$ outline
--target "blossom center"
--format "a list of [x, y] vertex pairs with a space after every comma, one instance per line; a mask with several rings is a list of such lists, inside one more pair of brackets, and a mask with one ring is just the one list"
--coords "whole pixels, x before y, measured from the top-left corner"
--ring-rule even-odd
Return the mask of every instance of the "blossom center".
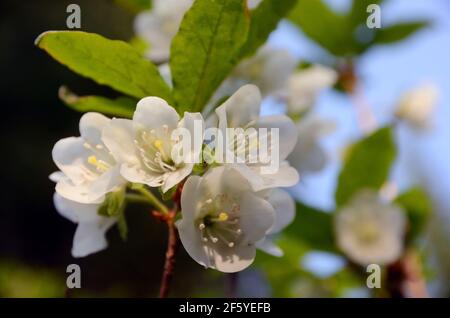
[[235, 246], [240, 238], [242, 233], [239, 223], [239, 215], [240, 207], [234, 200], [225, 194], [216, 196], [214, 199], [211, 198], [202, 203], [200, 210], [202, 217], [197, 221], [198, 227], [202, 241], [206, 244], [210, 243], [217, 244], [222, 244], [231, 248]]
[[83, 147], [91, 152], [91, 155], [86, 159], [87, 163], [84, 167], [84, 176], [86, 179], [93, 180], [97, 178], [100, 175], [106, 172], [115, 164], [115, 160], [105, 146], [101, 144], [93, 145], [87, 142], [83, 143]]
[[134, 142], [139, 152], [140, 158], [146, 168], [153, 172], [160, 173], [172, 172], [176, 170], [176, 166], [170, 156], [170, 154], [172, 147], [172, 142], [169, 137], [168, 127], [164, 124], [163, 129], [164, 135], [162, 136], [157, 134], [155, 130], [148, 131], [144, 130], [138, 133]]

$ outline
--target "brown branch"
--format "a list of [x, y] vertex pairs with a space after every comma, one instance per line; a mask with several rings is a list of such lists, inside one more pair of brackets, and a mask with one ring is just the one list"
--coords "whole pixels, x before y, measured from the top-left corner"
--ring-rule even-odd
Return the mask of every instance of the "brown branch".
[[420, 259], [416, 251], [412, 250], [408, 250], [400, 260], [388, 267], [387, 278], [388, 290], [392, 298], [429, 298], [427, 290]]
[[176, 255], [179, 245], [179, 238], [177, 230], [174, 223], [174, 216], [171, 220], [167, 220], [168, 230], [168, 243], [166, 252], [164, 270], [160, 287], [160, 291], [159, 296], [161, 298], [166, 298], [169, 294], [171, 282], [174, 274], [174, 269], [175, 265]]
[[348, 95], [354, 108], [358, 125], [360, 129], [363, 133], [369, 133], [376, 128], [377, 124], [376, 120], [371, 107], [367, 101], [362, 90], [360, 86], [360, 82], [355, 70], [353, 61], [349, 60], [340, 67], [339, 72], [339, 82], [341, 86]]
[[168, 296], [174, 272], [176, 256], [180, 243], [178, 232], [175, 225], [175, 219], [178, 211], [180, 207], [181, 195], [182, 190], [184, 183], [184, 181], [179, 184], [175, 193], [173, 197], [174, 205], [173, 209], [170, 210], [169, 213], [164, 215], [155, 211], [153, 213], [154, 216], [160, 219], [166, 223], [168, 227], [168, 243], [165, 258], [164, 270], [160, 287], [159, 298], [165, 298]]
[[226, 281], [226, 297], [229, 298], [236, 298], [237, 296], [237, 291], [239, 275], [238, 273], [229, 273], [228, 275], [227, 273], [225, 277]]

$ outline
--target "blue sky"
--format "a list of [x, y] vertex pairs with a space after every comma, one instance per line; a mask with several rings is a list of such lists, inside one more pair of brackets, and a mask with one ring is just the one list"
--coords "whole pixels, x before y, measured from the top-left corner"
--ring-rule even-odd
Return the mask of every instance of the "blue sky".
[[[392, 111], [401, 93], [422, 83], [432, 81], [439, 87], [440, 93], [439, 104], [432, 129], [423, 134], [404, 127], [399, 128], [397, 139], [401, 152], [392, 177], [402, 189], [418, 183], [426, 183], [434, 198], [445, 207], [450, 207], [450, 151], [450, 128], [447, 124], [450, 120], [450, 83], [449, 79], [450, 63], [450, 0], [387, 0], [382, 9], [382, 25], [388, 25], [394, 22], [416, 19], [429, 19], [434, 22], [432, 26], [400, 44], [374, 48], [359, 62], [358, 69], [364, 80], [363, 87], [367, 99], [379, 123], [386, 123], [392, 118]], [[329, 150], [332, 161], [328, 168], [321, 173], [305, 177], [298, 189], [298, 194], [304, 201], [317, 206], [330, 209], [334, 206], [333, 199], [336, 176], [339, 170], [339, 159], [342, 147], [347, 143], [360, 135], [353, 110], [348, 99], [336, 92], [327, 92], [321, 95], [315, 111], [327, 118], [335, 120], [339, 125], [338, 131], [324, 141], [325, 147]], [[300, 59], [315, 60], [326, 57], [326, 53], [306, 38], [293, 26], [284, 21], [270, 39], [274, 46], [287, 48]], [[339, 10], [344, 10], [350, 1], [345, 0], [330, 0], [329, 3]]]
[[[434, 22], [432, 27], [418, 33], [409, 39], [396, 45], [374, 48], [359, 61], [358, 70], [364, 80], [363, 90], [379, 124], [388, 123], [392, 117], [392, 112], [400, 96], [404, 91], [426, 82], [434, 82], [440, 90], [439, 104], [435, 114], [432, 129], [422, 134], [402, 125], [397, 131], [397, 142], [399, 149], [399, 156], [392, 172], [391, 179], [403, 190], [413, 185], [419, 184], [425, 187], [432, 197], [436, 210], [435, 223], [450, 241], [450, 74], [450, 0], [387, 0], [382, 7], [382, 24], [387, 25], [396, 22], [414, 19], [428, 19]], [[361, 136], [354, 112], [348, 99], [339, 93], [331, 91], [322, 94], [314, 111], [321, 116], [334, 120], [338, 123], [338, 130], [322, 142], [330, 154], [331, 161], [328, 167], [322, 172], [302, 178], [302, 182], [295, 190], [296, 195], [305, 202], [324, 209], [333, 209], [335, 185], [340, 168], [340, 157], [345, 145]], [[289, 49], [297, 58], [315, 61], [326, 58], [326, 53], [305, 37], [298, 29], [284, 21], [270, 39], [272, 45]], [[319, 269], [316, 274], [331, 273], [343, 264], [338, 260], [333, 261], [320, 255], [308, 258], [309, 268]], [[445, 278], [448, 271], [442, 261], [450, 259], [450, 251], [444, 244], [441, 253], [441, 265], [441, 278]], [[326, 0], [338, 10], [344, 10], [349, 7], [350, 0]], [[439, 295], [442, 286], [445, 290], [446, 282], [438, 279], [432, 290], [433, 294]], [[433, 240], [429, 246], [435, 246]]]

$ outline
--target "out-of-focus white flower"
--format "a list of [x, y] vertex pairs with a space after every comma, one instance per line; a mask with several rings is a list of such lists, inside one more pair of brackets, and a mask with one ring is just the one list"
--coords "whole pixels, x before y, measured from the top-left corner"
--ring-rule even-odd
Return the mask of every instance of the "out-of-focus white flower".
[[[193, 139], [201, 139], [196, 143], [201, 145], [203, 140], [203, 130], [199, 132], [194, 131], [194, 121], [203, 122], [201, 114], [185, 112], [184, 119], [180, 121], [180, 117], [174, 108], [170, 106], [163, 99], [156, 97], [146, 97], [138, 102], [137, 107], [132, 120], [122, 119], [113, 119], [103, 130], [102, 139], [110, 150], [120, 163], [120, 172], [124, 178], [133, 183], [145, 184], [151, 187], [162, 187], [162, 191], [165, 192], [180, 182], [189, 175], [195, 165], [182, 160], [177, 161], [172, 155], [172, 151], [177, 142], [172, 139], [172, 132], [179, 127], [187, 128]], [[199, 155], [201, 147], [197, 150], [193, 149], [196, 141], [192, 139], [192, 159]]]
[[171, 41], [176, 34], [186, 11], [191, 7], [193, 0], [153, 0], [153, 6], [152, 10], [141, 13], [135, 18], [134, 27], [136, 34], [150, 44], [150, 48], [147, 54], [148, 58], [157, 63], [169, 60]]
[[434, 113], [438, 97], [438, 90], [436, 86], [430, 83], [431, 84], [426, 84], [406, 92], [401, 98], [396, 110], [395, 115], [399, 118], [404, 120], [416, 128], [425, 128], [429, 123], [431, 117]]
[[311, 108], [314, 104], [317, 96], [319, 92], [334, 85], [338, 78], [337, 72], [330, 68], [320, 65], [314, 65], [303, 70], [297, 72], [290, 77], [288, 81], [287, 102], [289, 114], [294, 115], [300, 114]]
[[163, 63], [165, 64], [161, 64], [158, 68], [159, 71], [161, 76], [164, 80], [169, 86], [169, 87], [173, 87], [172, 80], [171, 72], [169, 63]]
[[254, 9], [259, 6], [259, 4], [263, 1], [261, 0], [247, 0], [247, 4], [249, 9]]
[[404, 240], [406, 228], [406, 217], [404, 211], [394, 205], [383, 202], [375, 191], [364, 190], [356, 194], [347, 205], [337, 212], [335, 219], [335, 231], [339, 248], [353, 261], [359, 264], [364, 265], [372, 264], [385, 265], [394, 262], [401, 256], [404, 246]]
[[263, 239], [274, 225], [275, 219], [275, 212], [273, 206], [266, 200], [253, 192], [247, 180], [234, 170], [227, 167], [221, 166], [209, 170], [203, 177], [193, 176], [189, 177], [184, 186], [181, 198], [182, 218], [176, 224], [179, 231], [181, 241], [186, 250], [193, 259], [203, 266], [216, 269], [223, 272], [235, 272], [243, 270], [251, 264], [255, 257], [256, 249], [255, 244]]
[[[86, 204], [80, 203], [66, 199], [57, 193], [55, 192], [53, 199], [56, 210], [64, 217], [78, 225], [73, 239], [72, 254], [73, 257], [84, 257], [102, 250], [108, 246], [105, 236], [107, 230], [118, 220], [114, 217], [105, 217], [98, 214], [98, 210], [101, 204], [102, 203]], [[61, 172], [55, 172], [49, 178], [56, 183], [68, 178]]]
[[216, 99], [231, 95], [236, 92], [239, 88], [246, 84], [254, 84], [259, 88], [263, 96], [273, 94], [285, 87], [289, 77], [295, 69], [296, 65], [296, 59], [286, 50], [273, 48], [267, 45], [261, 48], [254, 56], [244, 60], [236, 67], [228, 78], [224, 82], [216, 93]]
[[268, 231], [266, 236], [261, 240], [256, 243], [256, 247], [271, 255], [279, 257], [283, 256], [283, 251], [278, 246], [274, 244], [272, 239], [274, 235], [279, 233], [290, 224], [291, 224], [295, 217], [295, 203], [289, 193], [280, 189], [271, 189], [267, 191], [259, 192], [258, 195], [266, 199], [272, 206], [275, 212], [275, 221], [271, 228]]
[[325, 120], [315, 116], [307, 116], [306, 118], [302, 119], [297, 123], [298, 133], [298, 137], [296, 146], [287, 159], [292, 166], [297, 169], [300, 175], [309, 172], [316, 172], [322, 170], [327, 163], [327, 155], [326, 153], [320, 144], [320, 138], [334, 131], [336, 127], [334, 122], [327, 120]]
[[79, 126], [81, 137], [71, 137], [62, 139], [56, 143], [52, 151], [53, 160], [57, 166], [67, 177], [60, 180], [56, 186], [56, 192], [63, 197], [69, 200], [81, 203], [99, 203], [104, 201], [106, 193], [116, 190], [125, 184], [126, 180], [121, 177], [117, 162], [103, 142], [101, 138], [102, 129], [112, 120], [98, 113], [86, 113], [81, 117]]
[[[242, 163], [232, 163], [233, 168], [240, 172], [243, 177], [247, 178], [255, 191], [278, 187], [287, 187], [295, 185], [299, 179], [297, 171], [288, 164], [285, 160], [292, 151], [297, 141], [297, 130], [292, 120], [288, 117], [284, 115], [266, 116], [260, 117], [261, 94], [258, 88], [254, 85], [245, 85], [229, 98], [225, 103], [218, 107], [208, 122], [218, 126], [218, 127], [225, 137], [227, 128], [240, 128], [244, 129], [253, 128], [257, 130], [264, 127], [268, 132], [268, 145], [270, 149], [269, 158], [279, 157], [279, 167], [272, 173], [262, 173], [262, 168], [269, 166], [263, 162], [251, 163], [245, 158], [246, 162]], [[278, 143], [276, 146], [270, 135], [271, 128], [278, 129], [279, 137]], [[247, 147], [241, 151], [247, 153], [252, 152], [249, 148], [254, 146], [247, 142]], [[278, 150], [277, 155], [272, 152]], [[257, 148], [261, 145], [257, 143]]]

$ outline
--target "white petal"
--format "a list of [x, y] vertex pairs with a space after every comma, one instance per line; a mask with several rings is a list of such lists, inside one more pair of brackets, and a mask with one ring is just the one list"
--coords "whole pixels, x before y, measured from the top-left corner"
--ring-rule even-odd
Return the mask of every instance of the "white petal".
[[157, 187], [162, 185], [164, 180], [164, 175], [160, 174], [152, 174], [151, 172], [142, 170], [140, 166], [138, 165], [122, 164], [120, 168], [120, 172], [123, 177], [128, 181], [134, 183], [138, 183], [145, 184], [151, 187]]
[[104, 193], [99, 194], [90, 192], [90, 184], [86, 183], [77, 185], [73, 184], [69, 179], [66, 178], [61, 180], [57, 183], [55, 187], [55, 191], [61, 196], [68, 200], [80, 203], [81, 204], [91, 204], [100, 203], [105, 199]]
[[185, 164], [182, 168], [178, 168], [176, 171], [166, 173], [165, 180], [162, 186], [162, 190], [164, 193], [179, 183], [184, 179], [191, 173], [194, 166], [193, 164]]
[[253, 126], [255, 129], [262, 128], [266, 128], [270, 131], [273, 128], [278, 129], [279, 137], [279, 156], [280, 160], [284, 160], [291, 153], [295, 146], [297, 142], [298, 135], [297, 128], [293, 121], [289, 117], [282, 115], [277, 115], [273, 116], [264, 116], [259, 118]]
[[160, 98], [156, 97], [145, 97], [138, 102], [136, 110], [133, 117], [133, 122], [144, 128], [149, 129], [156, 129], [166, 125], [170, 131], [176, 128], [180, 119], [178, 114], [174, 108], [168, 105], [166, 101]]
[[56, 193], [54, 196], [54, 201], [55, 207], [60, 214], [71, 221], [78, 224], [73, 241], [72, 254], [75, 257], [83, 257], [106, 248], [107, 244], [105, 237], [106, 231], [116, 222], [116, 218], [109, 218], [98, 215], [99, 204], [81, 204], [63, 198]]
[[239, 246], [232, 250], [228, 249], [221, 249], [220, 252], [216, 250], [209, 250], [212, 258], [211, 267], [216, 269], [222, 272], [228, 273], [232, 273], [242, 271], [253, 263], [256, 253], [256, 248], [253, 246]]
[[100, 251], [105, 249], [108, 244], [105, 236], [108, 229], [115, 223], [115, 219], [111, 218], [102, 218], [95, 222], [80, 222], [76, 230], [73, 242], [72, 253], [72, 257], [84, 257], [89, 255]]
[[[207, 267], [208, 262], [208, 258], [202, 241], [200, 233], [195, 226], [194, 220], [189, 218], [190, 213], [183, 213], [183, 219], [177, 221], [176, 226], [178, 230], [181, 242], [186, 251], [195, 261], [204, 266]], [[193, 212], [190, 209], [189, 212]]]
[[266, 253], [276, 257], [281, 257], [284, 255], [283, 251], [268, 238], [267, 237], [261, 240], [256, 243], [256, 247]]
[[121, 163], [125, 162], [130, 163], [136, 163], [139, 161], [135, 153], [134, 140], [135, 138], [132, 121], [125, 119], [112, 119], [110, 123], [105, 127], [102, 133], [102, 140], [112, 154], [116, 161]]
[[104, 173], [100, 176], [93, 182], [89, 186], [89, 193], [92, 198], [99, 197], [99, 198], [110, 192], [115, 191], [126, 184], [126, 180], [121, 176], [120, 170], [120, 166], [116, 165]]
[[[58, 213], [65, 218], [75, 223], [78, 223], [79, 221], [77, 214], [76, 215], [75, 211], [80, 208], [85, 210], [86, 206], [66, 199], [56, 193], [54, 193], [53, 198], [54, 205]], [[95, 211], [96, 213], [96, 208]], [[88, 212], [91, 213], [93, 212]]]
[[57, 171], [52, 173], [49, 175], [49, 178], [51, 181], [56, 183], [64, 179], [68, 179], [67, 178], [61, 171]]
[[263, 1], [261, 0], [248, 0], [247, 2], [248, 8], [252, 10], [253, 9], [254, 9], [259, 6], [259, 4]]
[[172, 79], [170, 67], [169, 63], [164, 63], [158, 67], [158, 70], [161, 76], [168, 85], [172, 88], [173, 84], [172, 83]]
[[80, 184], [85, 182], [85, 164], [88, 158], [93, 153], [83, 146], [85, 142], [82, 137], [69, 137], [58, 141], [54, 146], [52, 152], [53, 160], [59, 169], [75, 184]]
[[273, 207], [275, 211], [275, 221], [274, 225], [270, 229], [269, 234], [273, 234], [278, 233], [290, 224], [294, 220], [295, 216], [295, 203], [290, 194], [284, 190], [278, 189], [274, 189], [270, 191], [267, 199]]
[[431, 83], [426, 83], [405, 93], [400, 100], [395, 113], [398, 118], [405, 120], [414, 127], [419, 129], [427, 127], [432, 116], [435, 110], [439, 95], [438, 87]]
[[80, 120], [79, 125], [80, 132], [81, 136], [88, 142], [94, 146], [98, 144], [102, 144], [101, 138], [102, 130], [111, 120], [105, 116], [99, 113], [90, 112], [83, 115]]
[[189, 158], [189, 163], [198, 163], [199, 156], [201, 152], [204, 138], [205, 124], [202, 115], [199, 113], [193, 113], [185, 112], [183, 118], [180, 122], [178, 127], [183, 127], [189, 131], [191, 138], [190, 142], [191, 146], [191, 152], [192, 158]]
[[226, 128], [244, 127], [250, 122], [258, 117], [260, 112], [261, 96], [259, 89], [254, 85], [245, 85], [230, 97], [226, 102], [216, 109], [216, 113], [219, 119], [219, 128], [222, 130]]
[[288, 50], [280, 49], [276, 49], [269, 46], [265, 46], [259, 51], [267, 55], [260, 78], [260, 83], [256, 83], [261, 90], [265, 95], [274, 93], [286, 87], [287, 83], [289, 77], [295, 69], [297, 64], [296, 60]]
[[196, 199], [199, 192], [199, 185], [202, 177], [196, 176], [190, 176], [185, 183], [182, 190], [181, 201], [182, 215], [184, 220], [188, 223], [193, 223], [195, 218], [196, 208]]
[[277, 172], [272, 174], [261, 174], [261, 167], [251, 167], [241, 164], [236, 164], [229, 166], [238, 171], [243, 177], [247, 179], [251, 186], [254, 191], [259, 191], [272, 188], [283, 187], [289, 187], [293, 186], [297, 184], [299, 180], [299, 176], [297, 170], [291, 167], [285, 163], [281, 163], [279, 168]]
[[275, 221], [275, 212], [273, 207], [265, 200], [251, 193], [247, 193], [241, 198], [240, 207], [240, 225], [248, 243], [253, 244], [262, 239], [273, 225]]

